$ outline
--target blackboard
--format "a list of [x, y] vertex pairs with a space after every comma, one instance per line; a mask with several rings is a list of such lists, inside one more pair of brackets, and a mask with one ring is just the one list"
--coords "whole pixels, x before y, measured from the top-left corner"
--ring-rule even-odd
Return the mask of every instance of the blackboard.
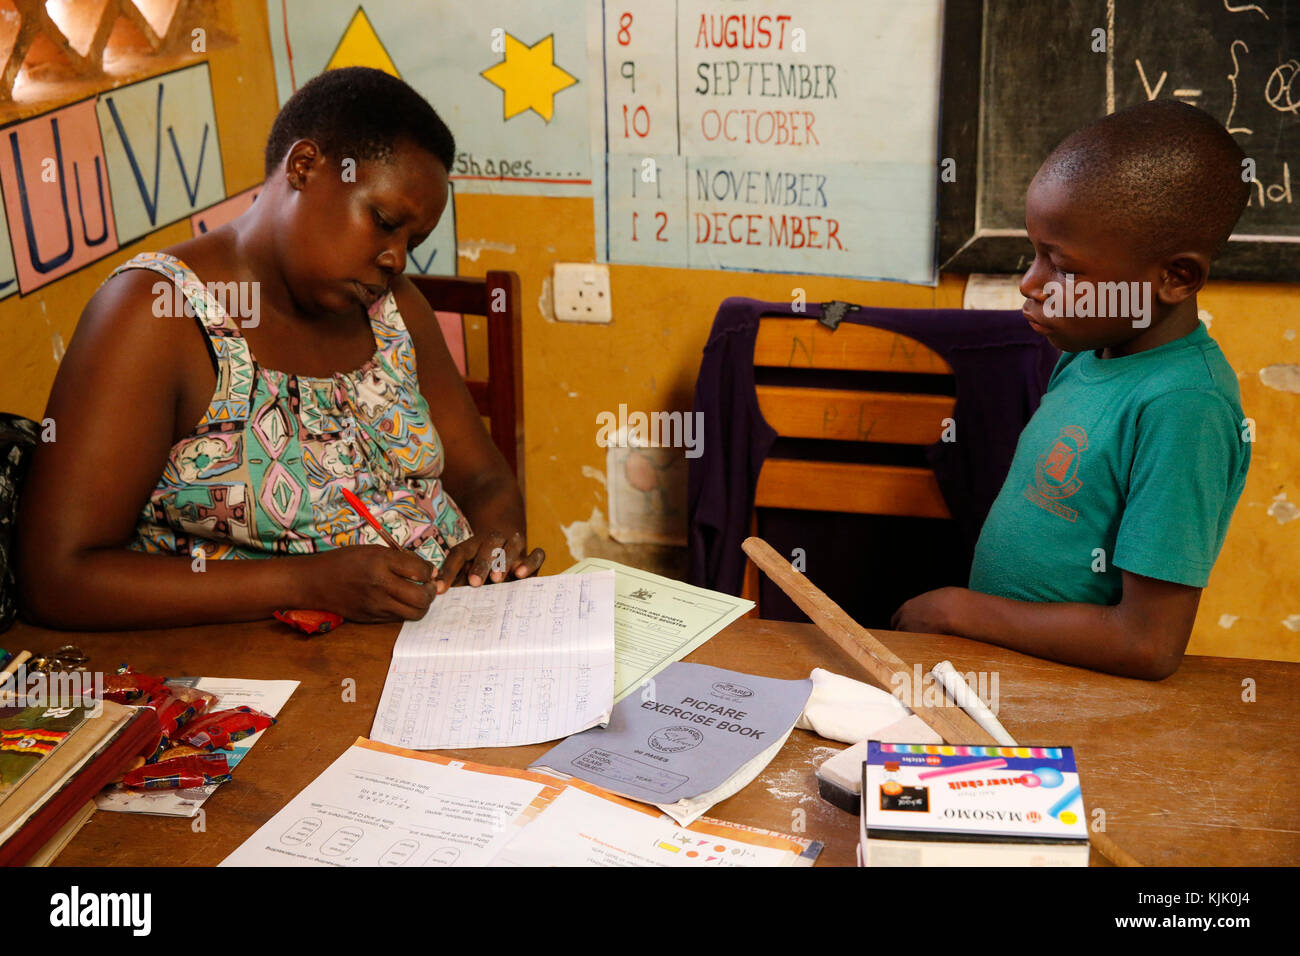
[[1054, 146], [1070, 132], [1107, 112], [1157, 97], [1175, 97], [1207, 111], [1227, 127], [1256, 166], [1250, 201], [1226, 250], [1211, 268], [1217, 278], [1300, 281], [1300, 0], [949, 0], [945, 9], [940, 155], [956, 180], [939, 183], [939, 264], [951, 272], [1021, 272], [1033, 258], [1024, 230], [1024, 193], [1036, 169]]

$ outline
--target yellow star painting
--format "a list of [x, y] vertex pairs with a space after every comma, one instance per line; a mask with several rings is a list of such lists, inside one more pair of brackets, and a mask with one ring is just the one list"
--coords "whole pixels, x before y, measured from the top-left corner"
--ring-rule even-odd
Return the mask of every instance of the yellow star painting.
[[504, 60], [480, 74], [504, 92], [504, 119], [508, 120], [530, 108], [549, 123], [554, 115], [554, 94], [577, 83], [578, 79], [554, 64], [553, 33], [529, 47], [506, 32], [505, 41]]

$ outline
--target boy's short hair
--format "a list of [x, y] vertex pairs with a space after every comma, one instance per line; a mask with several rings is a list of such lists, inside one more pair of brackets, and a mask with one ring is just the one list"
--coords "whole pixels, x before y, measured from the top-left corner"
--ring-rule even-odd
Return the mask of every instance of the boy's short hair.
[[388, 159], [396, 143], [404, 139], [436, 156], [449, 171], [456, 155], [453, 134], [427, 101], [405, 82], [381, 70], [365, 67], [349, 67], [327, 70], [308, 81], [289, 98], [276, 116], [265, 149], [265, 172], [269, 176], [296, 140], [313, 139], [332, 159], [353, 158], [359, 160]]
[[1215, 257], [1226, 244], [1249, 198], [1249, 185], [1243, 176], [1245, 154], [1225, 128], [1206, 112], [1172, 99], [1148, 101], [1104, 117], [1072, 133], [1053, 150], [1035, 178], [1067, 184], [1075, 198], [1091, 205], [1096, 214], [1114, 222], [1154, 259], [1188, 248]]

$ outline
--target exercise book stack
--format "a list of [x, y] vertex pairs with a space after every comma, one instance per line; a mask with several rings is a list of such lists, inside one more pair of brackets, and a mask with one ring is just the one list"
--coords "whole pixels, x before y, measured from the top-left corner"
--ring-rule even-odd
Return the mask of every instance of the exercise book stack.
[[141, 754], [158, 741], [162, 730], [156, 711], [150, 708], [136, 708], [98, 700], [94, 706], [27, 706], [20, 698], [15, 704], [0, 707], [0, 865], [44, 865], [54, 858], [94, 812], [93, 795], [122, 773]]

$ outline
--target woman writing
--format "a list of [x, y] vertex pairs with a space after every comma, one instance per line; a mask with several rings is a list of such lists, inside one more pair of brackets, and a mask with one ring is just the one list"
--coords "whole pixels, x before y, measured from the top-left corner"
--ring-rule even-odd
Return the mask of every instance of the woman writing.
[[[26, 617], [35, 624], [74, 629], [144, 628], [259, 619], [285, 607], [329, 610], [359, 622], [419, 618], [442, 589], [535, 574], [545, 555], [526, 551], [523, 500], [508, 466], [489, 438], [448, 352], [431, 308], [403, 274], [407, 254], [434, 230], [448, 201], [448, 171], [454, 156], [454, 138], [432, 108], [405, 83], [376, 69], [348, 68], [323, 72], [291, 97], [275, 120], [266, 148], [267, 177], [252, 208], [230, 224], [161, 252], [137, 256], [116, 270], [87, 305], [54, 383], [46, 413], [57, 425], [57, 441], [38, 447], [25, 487], [17, 527], [18, 579]], [[358, 496], [404, 549], [387, 548], [342, 495], [345, 488]], [[252, 289], [257, 315], [228, 315], [214, 289]], [[157, 318], [162, 297], [187, 304], [181, 315]], [[506, 572], [491, 569], [494, 553], [505, 556]]]

